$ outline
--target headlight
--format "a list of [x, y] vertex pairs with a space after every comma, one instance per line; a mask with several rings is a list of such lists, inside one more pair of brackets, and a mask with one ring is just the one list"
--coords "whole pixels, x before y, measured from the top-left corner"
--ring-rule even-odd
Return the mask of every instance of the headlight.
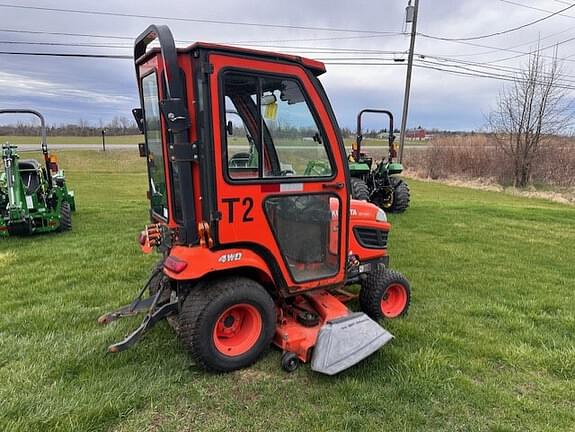
[[386, 214], [384, 210], [380, 209], [378, 209], [378, 211], [376, 215], [376, 221], [381, 222], [386, 222], [387, 220]]

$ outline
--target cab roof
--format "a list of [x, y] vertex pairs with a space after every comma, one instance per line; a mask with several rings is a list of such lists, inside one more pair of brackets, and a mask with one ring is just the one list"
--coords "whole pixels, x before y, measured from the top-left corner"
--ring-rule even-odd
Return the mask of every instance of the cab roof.
[[[247, 55], [251, 57], [257, 57], [266, 60], [281, 61], [299, 64], [311, 71], [316, 77], [326, 72], [325, 63], [305, 57], [269, 51], [252, 49], [235, 46], [203, 42], [196, 42], [186, 47], [177, 49], [178, 53], [189, 53], [195, 50], [200, 49], [225, 53], [229, 53], [239, 55]], [[153, 48], [146, 53], [142, 58], [136, 59], [137, 63], [141, 63], [149, 58], [150, 55], [160, 52], [160, 48]]]

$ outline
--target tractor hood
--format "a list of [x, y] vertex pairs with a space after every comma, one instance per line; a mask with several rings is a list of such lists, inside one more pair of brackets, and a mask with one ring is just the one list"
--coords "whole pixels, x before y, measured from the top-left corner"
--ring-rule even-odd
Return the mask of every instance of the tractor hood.
[[350, 225], [354, 226], [367, 224], [371, 225], [376, 224], [380, 225], [380, 229], [387, 231], [389, 231], [391, 226], [387, 219], [386, 213], [376, 205], [366, 201], [351, 199], [350, 206]]

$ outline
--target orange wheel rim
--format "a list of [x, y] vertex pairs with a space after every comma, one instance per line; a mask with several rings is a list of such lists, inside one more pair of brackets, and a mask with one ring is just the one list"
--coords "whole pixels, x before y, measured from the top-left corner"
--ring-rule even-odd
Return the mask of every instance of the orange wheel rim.
[[221, 314], [216, 323], [213, 333], [213, 341], [216, 348], [221, 354], [233, 357], [241, 355], [247, 352], [255, 346], [262, 332], [263, 327], [261, 314], [254, 306], [247, 304], [237, 304], [228, 308]]
[[408, 299], [407, 290], [403, 285], [399, 284], [393, 284], [388, 287], [381, 301], [381, 309], [384, 316], [389, 318], [393, 318], [399, 316], [404, 310], [407, 304]]

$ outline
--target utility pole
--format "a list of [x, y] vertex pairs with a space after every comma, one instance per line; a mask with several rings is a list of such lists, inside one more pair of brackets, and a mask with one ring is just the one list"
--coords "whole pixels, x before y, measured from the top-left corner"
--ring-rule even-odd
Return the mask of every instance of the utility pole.
[[102, 149], [104, 153], [106, 150], [105, 145], [105, 141], [106, 129], [102, 129], [101, 131], [102, 141]]
[[399, 162], [402, 162], [407, 123], [409, 101], [412, 71], [416, 34], [419, 0], [414, 0], [414, 6], [411, 5], [412, 0], [410, 0], [406, 9], [406, 22], [411, 22], [411, 36], [406, 78], [403, 108], [401, 123], [400, 136]]

